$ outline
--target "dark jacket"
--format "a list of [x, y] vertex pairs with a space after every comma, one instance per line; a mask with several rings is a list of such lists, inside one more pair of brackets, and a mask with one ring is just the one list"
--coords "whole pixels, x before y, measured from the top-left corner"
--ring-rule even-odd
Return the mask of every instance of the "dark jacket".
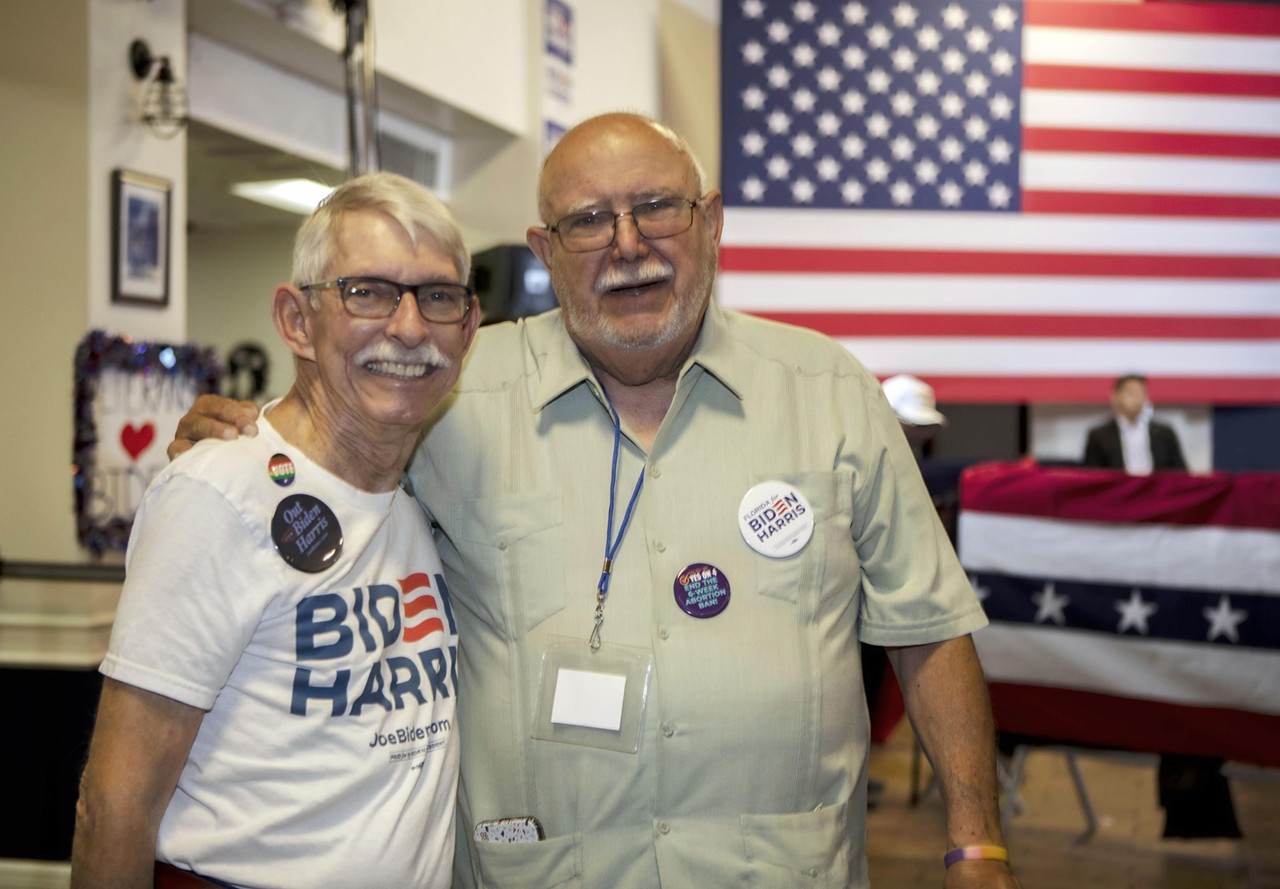
[[[1083, 461], [1083, 465], [1088, 467], [1124, 469], [1123, 452], [1118, 424], [1113, 420], [1090, 429], [1088, 434]], [[1154, 470], [1186, 470], [1187, 466], [1176, 434], [1172, 428], [1152, 420], [1149, 424], [1149, 434]]]

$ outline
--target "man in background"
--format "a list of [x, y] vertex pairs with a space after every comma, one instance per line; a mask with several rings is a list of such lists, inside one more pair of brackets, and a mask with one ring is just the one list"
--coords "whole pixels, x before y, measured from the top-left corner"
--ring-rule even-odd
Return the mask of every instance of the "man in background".
[[898, 419], [917, 459], [927, 456], [935, 436], [946, 423], [946, 417], [937, 410], [935, 394], [933, 388], [922, 380], [910, 374], [900, 374], [884, 379], [882, 386], [885, 396]]
[[[1170, 427], [1153, 419], [1146, 378], [1138, 374], [1128, 374], [1115, 379], [1110, 400], [1114, 418], [1089, 430], [1083, 461], [1085, 467], [1121, 469], [1130, 475], [1149, 475], [1154, 471], [1187, 469], [1177, 433]], [[1236, 837], [1240, 835], [1228, 781], [1221, 771], [1223, 760], [1212, 758], [1166, 754], [1161, 756], [1158, 772], [1159, 802], [1166, 812], [1164, 836], [1169, 837]]]
[[1114, 415], [1112, 419], [1089, 430], [1083, 461], [1085, 467], [1122, 469], [1130, 475], [1147, 475], [1156, 470], [1187, 470], [1186, 465], [1177, 435], [1171, 427], [1152, 419], [1152, 406], [1148, 398], [1147, 379], [1140, 374], [1128, 374], [1115, 379], [1110, 400]]

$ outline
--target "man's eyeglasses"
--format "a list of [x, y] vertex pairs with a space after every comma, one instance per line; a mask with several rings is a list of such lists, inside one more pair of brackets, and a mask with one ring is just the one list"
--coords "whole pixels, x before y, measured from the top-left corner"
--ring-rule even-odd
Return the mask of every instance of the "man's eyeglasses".
[[345, 277], [303, 285], [301, 290], [338, 290], [345, 310], [354, 317], [366, 319], [385, 319], [394, 315], [404, 294], [410, 293], [414, 295], [420, 315], [428, 322], [443, 324], [459, 323], [465, 318], [471, 306], [474, 292], [469, 286], [446, 282], [428, 282], [417, 284], [406, 284], [375, 277]]
[[688, 230], [692, 225], [694, 208], [700, 199], [691, 200], [675, 197], [655, 200], [637, 205], [627, 212], [617, 213], [601, 210], [578, 213], [567, 216], [548, 228], [549, 232], [556, 233], [563, 247], [570, 252], [590, 252], [610, 246], [615, 241], [618, 220], [625, 216], [630, 216], [640, 235], [649, 240], [668, 238]]

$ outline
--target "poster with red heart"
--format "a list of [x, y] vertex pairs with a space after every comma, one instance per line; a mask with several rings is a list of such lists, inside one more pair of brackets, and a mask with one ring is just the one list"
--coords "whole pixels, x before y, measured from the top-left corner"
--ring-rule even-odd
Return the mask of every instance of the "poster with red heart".
[[133, 517], [151, 480], [168, 463], [166, 449], [180, 419], [200, 393], [214, 391], [222, 369], [213, 352], [195, 347], [135, 342], [126, 337], [112, 337], [94, 331], [82, 342], [77, 352], [76, 444], [73, 468], [80, 542], [92, 551], [126, 548]]
[[179, 377], [132, 374], [117, 370], [103, 372], [99, 384], [94, 409], [99, 435], [94, 485], [89, 514], [99, 522], [116, 517], [130, 519], [136, 511], [143, 493], [153, 477], [168, 461], [166, 450], [179, 420], [198, 396], [193, 379]]

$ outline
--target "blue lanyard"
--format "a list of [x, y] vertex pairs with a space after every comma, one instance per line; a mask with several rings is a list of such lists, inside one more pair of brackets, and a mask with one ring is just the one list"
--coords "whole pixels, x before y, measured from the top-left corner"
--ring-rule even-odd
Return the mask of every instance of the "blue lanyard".
[[605, 398], [612, 415], [614, 426], [614, 438], [612, 459], [608, 518], [603, 565], [597, 588], [596, 605], [593, 630], [590, 639], [590, 647], [594, 652], [601, 646], [601, 629], [604, 617], [604, 608], [610, 582], [613, 562], [630, 522], [644, 480], [645, 470], [641, 470], [627, 506], [616, 539], [613, 533], [621, 433], [619, 417], [606, 391]]

